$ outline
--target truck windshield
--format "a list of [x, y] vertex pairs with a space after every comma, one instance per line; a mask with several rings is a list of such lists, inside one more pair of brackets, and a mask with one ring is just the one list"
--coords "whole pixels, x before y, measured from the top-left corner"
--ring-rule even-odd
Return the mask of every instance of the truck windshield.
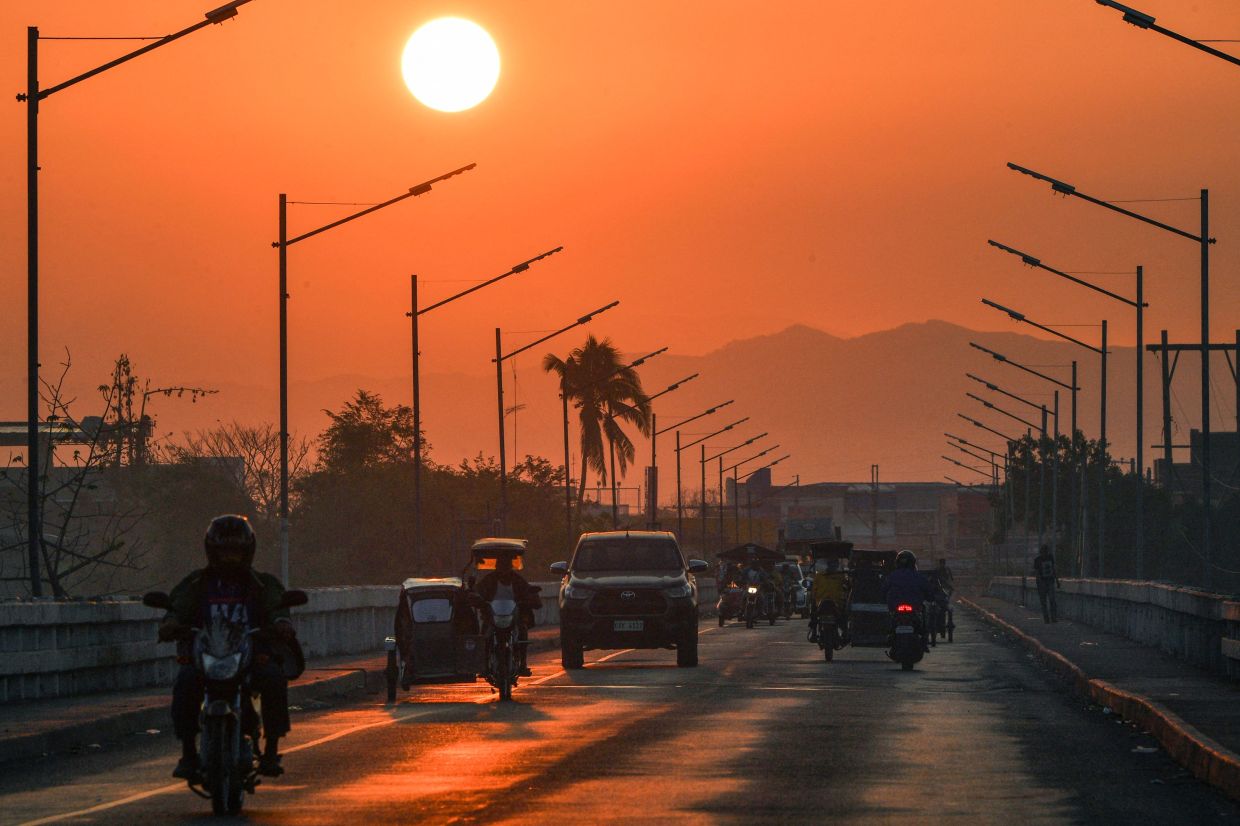
[[684, 570], [684, 561], [675, 542], [659, 539], [616, 538], [583, 542], [578, 548], [572, 564], [572, 570], [579, 572], [610, 571], [628, 571], [633, 570], [678, 572]]

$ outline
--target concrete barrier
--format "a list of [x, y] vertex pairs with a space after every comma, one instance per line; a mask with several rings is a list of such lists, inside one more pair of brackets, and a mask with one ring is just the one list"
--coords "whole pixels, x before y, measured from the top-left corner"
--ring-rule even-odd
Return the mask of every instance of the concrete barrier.
[[[156, 642], [157, 627], [162, 614], [131, 598], [99, 601], [0, 603], [0, 704], [172, 684], [176, 669], [174, 644]], [[309, 604], [293, 611], [301, 643], [308, 659], [381, 651], [384, 638], [393, 632], [394, 612], [399, 597], [399, 586], [360, 586], [354, 587], [307, 589]], [[534, 614], [538, 626], [558, 625], [558, 582], [533, 583], [542, 587], [542, 607]], [[716, 598], [713, 578], [699, 580], [702, 613], [713, 612]]]
[[[1196, 589], [1151, 582], [1119, 580], [1063, 579], [1056, 598], [1060, 616], [1152, 646], [1180, 659], [1224, 676], [1240, 679], [1240, 604], [1229, 597]], [[1022, 603], [1035, 608], [1039, 605], [1036, 584], [1032, 578], [996, 577], [990, 583], [988, 594], [1016, 604]]]

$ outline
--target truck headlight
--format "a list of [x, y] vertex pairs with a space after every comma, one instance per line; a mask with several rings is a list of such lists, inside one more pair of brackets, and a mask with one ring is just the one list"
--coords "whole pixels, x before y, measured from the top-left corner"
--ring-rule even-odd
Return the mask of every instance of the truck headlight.
[[666, 595], [671, 598], [684, 598], [692, 595], [692, 589], [688, 582], [683, 582], [670, 586], [666, 592]]
[[565, 586], [564, 593], [565, 597], [571, 599], [586, 599], [594, 595], [594, 590], [580, 585], [575, 585], [571, 583]]

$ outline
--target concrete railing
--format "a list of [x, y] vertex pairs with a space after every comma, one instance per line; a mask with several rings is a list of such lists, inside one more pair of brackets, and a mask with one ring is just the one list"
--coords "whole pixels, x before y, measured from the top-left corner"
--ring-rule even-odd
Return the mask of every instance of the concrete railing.
[[[1221, 675], [1240, 679], [1240, 603], [1226, 596], [1183, 587], [1151, 582], [1118, 580], [1062, 579], [1057, 596], [1058, 613], [1063, 617], [1155, 647], [1173, 656]], [[1023, 602], [1036, 610], [1039, 604], [1035, 579], [1018, 577], [995, 577], [990, 583], [989, 594], [1013, 603]]]
[[[101, 601], [0, 603], [0, 703], [165, 685], [171, 684], [176, 672], [175, 645], [155, 641], [162, 612], [145, 607], [135, 599]], [[308, 659], [380, 651], [385, 637], [392, 633], [399, 592], [398, 586], [362, 586], [354, 587], [307, 589], [309, 604], [293, 611], [299, 638]], [[557, 599], [559, 582], [533, 583], [542, 586], [542, 607], [534, 614], [539, 627], [559, 624]], [[701, 611], [712, 612], [716, 601], [714, 579], [699, 579]]]

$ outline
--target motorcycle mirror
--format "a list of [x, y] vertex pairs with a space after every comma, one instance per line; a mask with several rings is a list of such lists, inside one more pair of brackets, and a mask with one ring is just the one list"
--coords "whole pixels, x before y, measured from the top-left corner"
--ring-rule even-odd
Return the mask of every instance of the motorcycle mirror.
[[163, 592], [148, 592], [142, 598], [142, 604], [148, 607], [167, 610], [171, 610], [172, 606], [169, 595]]
[[283, 593], [280, 602], [281, 608], [290, 608], [304, 605], [308, 603], [308, 596], [303, 590], [288, 590]]

